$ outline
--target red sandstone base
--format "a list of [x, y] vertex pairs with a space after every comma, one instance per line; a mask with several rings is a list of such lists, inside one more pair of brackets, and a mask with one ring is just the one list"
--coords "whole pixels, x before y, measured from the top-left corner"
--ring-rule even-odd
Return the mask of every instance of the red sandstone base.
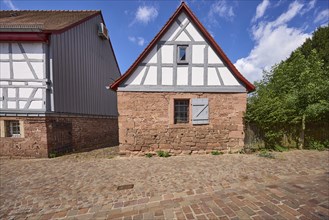
[[8, 120], [19, 120], [21, 127], [21, 137], [4, 137], [5, 132], [0, 130], [2, 134], [0, 140], [0, 156], [7, 156], [34, 157], [47, 157], [51, 154], [60, 154], [73, 151], [80, 151], [118, 145], [118, 123], [117, 118], [102, 117], [56, 116], [46, 116], [42, 117], [1, 117], [2, 125], [0, 129], [4, 129], [3, 121]]
[[[244, 145], [244, 127], [243, 118], [246, 107], [247, 93], [176, 93], [154, 92], [117, 92], [118, 96], [120, 153], [123, 155], [144, 155], [147, 153], [155, 153], [160, 150], [167, 151], [172, 155], [187, 154], [193, 154], [197, 153], [204, 154], [216, 150], [224, 152], [236, 152], [242, 149]], [[209, 102], [209, 124], [205, 125], [181, 124], [174, 124], [173, 119], [173, 108], [174, 99], [180, 99], [182, 98], [186, 99], [197, 98], [208, 98]]]

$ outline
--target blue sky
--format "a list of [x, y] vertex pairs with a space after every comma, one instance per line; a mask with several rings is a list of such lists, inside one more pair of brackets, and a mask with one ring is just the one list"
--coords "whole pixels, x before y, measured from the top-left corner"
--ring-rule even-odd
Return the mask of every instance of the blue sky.
[[[195, 14], [212, 35], [227, 55], [240, 71], [245, 76], [252, 82], [261, 79], [263, 69], [268, 69], [273, 65], [287, 58], [291, 52], [303, 43], [317, 27], [329, 24], [329, 0], [222, 0], [204, 1], [190, 0], [186, 2]], [[110, 34], [111, 41], [122, 73], [124, 73], [158, 32], [180, 4], [180, 0], [172, 1], [114, 1], [104, 0], [100, 1], [80, 0], [75, 1], [45, 0], [32, 1], [28, 0], [1, 0], [0, 6], [1, 10], [16, 9], [21, 10], [25, 9], [38, 10], [101, 10]]]

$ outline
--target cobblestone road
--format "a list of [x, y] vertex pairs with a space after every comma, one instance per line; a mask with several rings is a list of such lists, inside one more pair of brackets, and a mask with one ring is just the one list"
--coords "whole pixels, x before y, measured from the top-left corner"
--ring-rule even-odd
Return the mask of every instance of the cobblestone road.
[[[291, 151], [276, 154], [276, 159], [261, 158], [256, 155], [243, 155], [231, 154], [215, 156], [211, 155], [187, 156], [181, 156], [166, 158], [104, 158], [82, 157], [78, 154], [51, 159], [0, 159], [0, 219], [137, 219], [297, 219], [329, 219], [329, 152], [305, 151]], [[133, 189], [117, 190], [117, 186], [134, 183]]]

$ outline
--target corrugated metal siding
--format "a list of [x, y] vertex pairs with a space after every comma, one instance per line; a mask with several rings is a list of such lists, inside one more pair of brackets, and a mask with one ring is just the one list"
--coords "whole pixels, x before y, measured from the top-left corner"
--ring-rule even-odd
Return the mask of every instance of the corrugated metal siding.
[[61, 34], [51, 36], [50, 47], [52, 47], [53, 57], [53, 81], [54, 103], [54, 111], [58, 113], [71, 113], [101, 115], [108, 115], [117, 116], [117, 102], [116, 93], [105, 88], [113, 79], [117, 79], [120, 75], [119, 69], [115, 60], [114, 53], [111, 48], [109, 41], [98, 38], [98, 24], [102, 22], [101, 17], [97, 16]]

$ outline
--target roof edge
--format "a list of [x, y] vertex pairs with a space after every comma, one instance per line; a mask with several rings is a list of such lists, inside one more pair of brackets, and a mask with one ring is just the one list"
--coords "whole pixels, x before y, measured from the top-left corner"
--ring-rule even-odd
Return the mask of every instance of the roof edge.
[[44, 33], [59, 34], [60, 34], [81, 24], [85, 22], [90, 19], [99, 15], [101, 15], [101, 16], [104, 23], [104, 20], [102, 16], [101, 11], [95, 11], [95, 13], [80, 20], [68, 26], [58, 30], [47, 30], [43, 31]]
[[163, 27], [139, 56], [135, 61], [124, 74], [113, 83], [109, 85], [110, 89], [116, 91], [120, 84], [137, 68], [139, 64], [148, 54], [153, 47], [161, 38], [168, 29], [172, 23], [180, 13], [183, 9], [200, 30], [204, 36], [214, 48], [215, 52], [223, 59], [227, 66], [233, 73], [245, 86], [248, 92], [248, 93], [255, 90], [255, 86], [251, 83], [240, 73], [229, 59], [224, 52], [205, 28], [185, 3], [186, 2], [182, 2], [180, 6], [176, 10]]

